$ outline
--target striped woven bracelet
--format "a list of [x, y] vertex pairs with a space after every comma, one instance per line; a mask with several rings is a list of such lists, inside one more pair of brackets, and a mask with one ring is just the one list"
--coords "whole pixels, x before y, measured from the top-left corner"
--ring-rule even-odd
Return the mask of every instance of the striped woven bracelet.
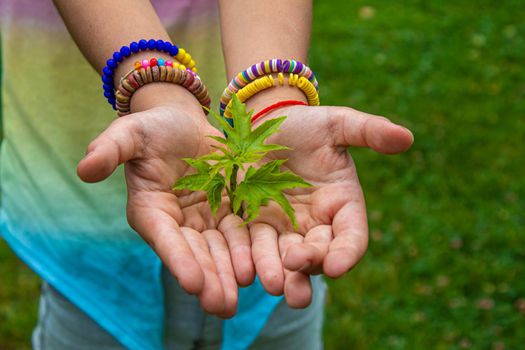
[[241, 72], [234, 78], [230, 82], [223, 92], [220, 102], [220, 109], [221, 115], [223, 115], [228, 104], [231, 100], [233, 94], [237, 92], [244, 87], [259, 78], [274, 73], [288, 73], [295, 74], [306, 79], [318, 90], [318, 83], [312, 70], [307, 66], [301, 62], [291, 59], [269, 59], [255, 64], [247, 68]]
[[194, 72], [197, 73], [196, 63], [188, 52], [167, 41], [151, 39], [149, 40], [142, 39], [137, 42], [133, 42], [126, 46], [122, 46], [119, 50], [114, 52], [111, 59], [110, 57], [106, 62], [106, 66], [102, 69], [102, 77], [104, 96], [116, 111], [116, 101], [114, 81], [114, 73], [119, 64], [126, 58], [141, 51], [155, 51], [168, 53], [170, 55], [176, 60]]
[[181, 64], [160, 58], [151, 58], [150, 60], [136, 61], [134, 64], [134, 69], [126, 74], [121, 80], [115, 94], [116, 100], [115, 105], [119, 116], [130, 114], [130, 104], [132, 95], [141, 87], [149, 83], [162, 82], [177, 84], [183, 86], [195, 96], [203, 108], [204, 112], [207, 114], [210, 108], [211, 100], [206, 87], [199, 77], [195, 72]]

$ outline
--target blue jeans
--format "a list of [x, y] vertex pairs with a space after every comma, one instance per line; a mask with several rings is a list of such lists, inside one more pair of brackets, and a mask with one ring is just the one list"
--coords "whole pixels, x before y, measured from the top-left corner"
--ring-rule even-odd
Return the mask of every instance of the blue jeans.
[[[123, 349], [122, 345], [95, 322], [44, 281], [39, 308], [39, 319], [32, 338], [33, 348], [37, 350], [60, 350], [64, 349], [87, 350], [112, 350]], [[197, 298], [184, 292], [173, 277], [164, 269], [163, 274], [163, 282], [166, 298], [165, 348], [169, 350], [187, 349], [204, 350], [220, 349], [222, 332], [222, 320], [204, 312], [200, 306]], [[283, 300], [278, 306], [264, 328], [250, 348], [258, 350], [263, 349], [282, 349], [322, 350], [322, 328], [326, 286], [321, 277], [315, 277], [312, 281], [314, 292], [312, 304], [306, 309], [297, 310], [289, 308]]]

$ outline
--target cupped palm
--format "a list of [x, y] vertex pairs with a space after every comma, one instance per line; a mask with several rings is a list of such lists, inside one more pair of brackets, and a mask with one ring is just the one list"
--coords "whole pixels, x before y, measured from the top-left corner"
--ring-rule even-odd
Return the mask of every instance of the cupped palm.
[[353, 160], [348, 150], [348, 146], [367, 147], [384, 154], [393, 154], [402, 152], [409, 148], [414, 140], [410, 131], [389, 121], [385, 118], [374, 116], [344, 107], [313, 107], [295, 106], [281, 109], [266, 117], [271, 118], [284, 115], [288, 117], [281, 127], [281, 132], [274, 135], [268, 141], [272, 143], [288, 146], [290, 150], [280, 150], [268, 154], [266, 161], [277, 159], [287, 159], [282, 170], [290, 170], [314, 186], [310, 188], [294, 189], [285, 192], [295, 211], [299, 227], [295, 231], [289, 220], [274, 202], [261, 210], [261, 214], [250, 227], [253, 259], [264, 286], [271, 294], [285, 294], [290, 306], [303, 307], [309, 304], [311, 299], [310, 274], [322, 273], [333, 278], [341, 277], [360, 260], [366, 251], [368, 240], [368, 231], [365, 202]]
[[237, 282], [243, 286], [252, 282], [254, 274], [250, 251], [249, 235], [246, 227], [239, 225], [240, 219], [229, 213], [226, 201], [216, 216], [212, 215], [204, 193], [186, 191], [174, 193], [172, 187], [176, 180], [192, 171], [182, 158], [194, 157], [211, 152], [209, 135], [218, 135], [218, 131], [206, 121], [204, 114], [188, 114], [175, 107], [157, 107], [123, 117], [114, 122], [89, 145], [86, 157], [79, 163], [78, 174], [84, 181], [91, 182], [101, 181], [109, 176], [119, 164], [125, 163], [125, 174], [128, 191], [127, 215], [130, 226], [136, 230], [153, 249], [187, 292], [198, 295], [204, 309], [211, 313], [229, 317], [235, 313], [237, 301]]

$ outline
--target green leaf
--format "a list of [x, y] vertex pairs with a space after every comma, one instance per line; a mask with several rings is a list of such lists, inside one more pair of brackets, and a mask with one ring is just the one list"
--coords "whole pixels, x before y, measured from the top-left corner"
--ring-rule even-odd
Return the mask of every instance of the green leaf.
[[237, 144], [240, 139], [239, 133], [237, 131], [234, 127], [232, 127], [226, 119], [214, 112], [210, 110], [210, 115], [216, 120], [219, 125], [227, 135], [226, 140], [232, 139], [234, 141], [233, 145], [236, 141], [237, 142]]
[[285, 121], [286, 117], [282, 116], [284, 117], [280, 117], [273, 119], [267, 120], [259, 126], [251, 133], [249, 141], [254, 145], [262, 145], [263, 143], [268, 137], [277, 132], [281, 124]]
[[211, 168], [201, 171], [202, 167], [200, 168], [196, 174], [187, 175], [179, 179], [173, 187], [174, 190], [181, 190], [186, 189], [194, 191], [205, 191], [207, 194], [207, 198], [213, 213], [215, 214], [221, 203], [222, 197], [222, 192], [225, 187], [225, 179], [221, 174]]
[[216, 151], [195, 159], [184, 159], [188, 164], [196, 169], [197, 173], [180, 178], [175, 185], [174, 189], [185, 189], [206, 191], [211, 210], [215, 213], [220, 206], [222, 195], [225, 188], [230, 199], [233, 212], [241, 216], [243, 205], [247, 216], [246, 222], [253, 221], [259, 214], [260, 207], [268, 204], [271, 199], [279, 204], [288, 216], [296, 229], [297, 221], [295, 217], [293, 208], [284, 194], [283, 190], [299, 187], [307, 187], [312, 186], [290, 171], [281, 172], [280, 167], [286, 160], [279, 160], [268, 162], [257, 169], [251, 166], [247, 169], [243, 181], [237, 185], [237, 170], [246, 170], [246, 165], [260, 162], [268, 152], [289, 149], [284, 146], [265, 143], [269, 137], [278, 131], [286, 117], [282, 117], [268, 120], [252, 131], [251, 125], [252, 111], [246, 113], [246, 106], [239, 100], [237, 96], [233, 94], [231, 108], [233, 120], [233, 127], [223, 118], [212, 111], [211, 115], [223, 129], [226, 137], [208, 136], [220, 144], [212, 146]]
[[[216, 152], [212, 153], [211, 153], [198, 158], [197, 160], [202, 161], [220, 161], [226, 158], [225, 157], [225, 156], [220, 154]], [[210, 167], [212, 167], [211, 165]]]
[[278, 169], [286, 160], [277, 160], [266, 163], [258, 169], [250, 167], [246, 173], [244, 180], [239, 184], [234, 193], [233, 211], [237, 213], [243, 203], [244, 203], [247, 216], [246, 222], [250, 222], [259, 215], [259, 208], [270, 200], [274, 201], [280, 205], [290, 219], [295, 229], [297, 229], [297, 221], [292, 207], [283, 193], [284, 190], [299, 187], [310, 187], [311, 185], [298, 176], [288, 171], [282, 172]]
[[235, 161], [231, 159], [222, 159], [212, 166], [212, 169], [217, 171], [218, 172], [222, 170], [224, 171], [224, 176], [227, 182], [229, 182], [231, 177], [232, 169], [235, 163]]
[[205, 161], [205, 159], [201, 159], [199, 158], [195, 159], [189, 158], [183, 158], [183, 159], [187, 164], [201, 172], [206, 172], [210, 168], [210, 164]]
[[251, 120], [252, 110], [248, 115], [246, 112], [246, 108], [245, 104], [241, 103], [236, 94], [233, 94], [232, 99], [231, 111], [234, 123], [234, 128], [239, 134], [241, 140], [241, 144], [248, 140], [251, 133]]
[[173, 187], [174, 190], [181, 190], [186, 189], [194, 191], [204, 190], [206, 184], [210, 182], [210, 178], [209, 174], [205, 173], [196, 173], [198, 174], [193, 174], [185, 176], [177, 180], [177, 181]]
[[222, 145], [228, 146], [228, 142], [227, 139], [223, 138], [224, 137], [216, 136], [208, 135], [207, 137], [217, 141], [218, 142], [224, 144]]
[[220, 206], [222, 198], [222, 192], [225, 186], [225, 180], [223, 176], [217, 173], [209, 183], [206, 190], [207, 194], [208, 201], [213, 214], [216, 214], [217, 210]]

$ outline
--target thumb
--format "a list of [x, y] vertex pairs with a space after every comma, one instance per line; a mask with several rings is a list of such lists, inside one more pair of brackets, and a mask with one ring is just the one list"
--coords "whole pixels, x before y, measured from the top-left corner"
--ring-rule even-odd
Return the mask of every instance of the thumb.
[[392, 123], [387, 118], [369, 114], [345, 107], [333, 107], [334, 111], [331, 113], [335, 142], [337, 146], [346, 146], [367, 147], [372, 149], [377, 152], [385, 154], [395, 154], [403, 152], [409, 149], [414, 141], [414, 137], [410, 130], [402, 126]]
[[118, 165], [135, 158], [139, 157], [142, 150], [142, 125], [132, 118], [122, 117], [113, 122], [108, 128], [92, 141], [88, 147], [86, 156], [80, 161], [77, 167], [77, 174], [84, 182], [96, 182], [104, 180], [112, 174]]

